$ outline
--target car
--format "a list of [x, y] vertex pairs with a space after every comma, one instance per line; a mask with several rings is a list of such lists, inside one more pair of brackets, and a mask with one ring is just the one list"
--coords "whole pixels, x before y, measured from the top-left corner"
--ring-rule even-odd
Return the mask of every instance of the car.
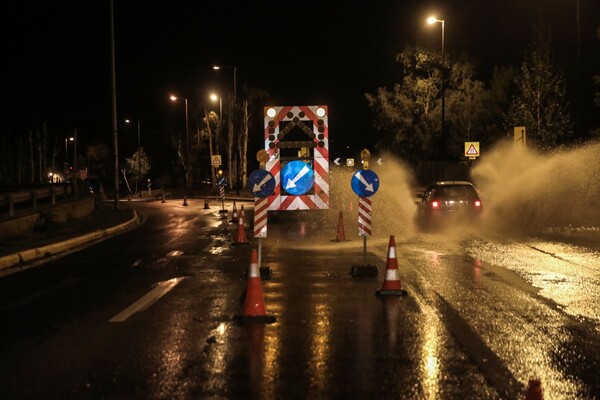
[[472, 226], [478, 224], [479, 218], [483, 210], [483, 204], [479, 195], [473, 184], [467, 181], [440, 181], [429, 184], [425, 189], [424, 192], [417, 195], [417, 209], [415, 217], [415, 223], [420, 228], [427, 231], [455, 226]]

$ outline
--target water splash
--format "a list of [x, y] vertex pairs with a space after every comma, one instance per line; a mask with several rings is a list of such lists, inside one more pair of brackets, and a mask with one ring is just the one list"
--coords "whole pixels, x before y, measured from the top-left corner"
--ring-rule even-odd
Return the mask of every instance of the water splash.
[[557, 151], [551, 154], [543, 154], [530, 149], [514, 150], [512, 143], [504, 142], [494, 147], [473, 169], [472, 176], [486, 207], [486, 226], [507, 232], [538, 232], [548, 228], [587, 227], [600, 225], [600, 208], [596, 205], [600, 194], [600, 143], [592, 143], [571, 149]]

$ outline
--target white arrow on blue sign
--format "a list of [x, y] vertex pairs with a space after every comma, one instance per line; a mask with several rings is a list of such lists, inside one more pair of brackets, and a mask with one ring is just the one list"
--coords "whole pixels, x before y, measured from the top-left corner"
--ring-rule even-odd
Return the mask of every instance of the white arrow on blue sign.
[[293, 195], [303, 195], [311, 189], [314, 183], [314, 172], [309, 165], [301, 161], [291, 161], [284, 166], [281, 171], [282, 185], [285, 191]]
[[271, 173], [263, 169], [253, 171], [248, 178], [248, 187], [250, 191], [254, 196], [259, 198], [263, 198], [267, 197], [273, 193], [275, 189], [275, 179]]
[[377, 192], [380, 183], [377, 174], [371, 170], [358, 170], [353, 176], [351, 180], [351, 186], [353, 190], [358, 196], [363, 197], [369, 197], [373, 195]]

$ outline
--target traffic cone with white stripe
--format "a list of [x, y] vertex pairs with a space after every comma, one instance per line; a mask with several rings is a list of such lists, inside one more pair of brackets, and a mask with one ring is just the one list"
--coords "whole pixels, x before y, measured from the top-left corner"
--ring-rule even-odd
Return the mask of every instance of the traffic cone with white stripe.
[[525, 400], [543, 400], [543, 391], [541, 385], [541, 381], [538, 379], [530, 379], [525, 393]]
[[237, 209], [236, 203], [234, 200], [233, 205], [231, 222], [237, 223], [239, 221], [239, 217]]
[[403, 296], [408, 295], [406, 291], [402, 289], [401, 281], [399, 276], [398, 265], [396, 257], [395, 241], [394, 236], [390, 236], [387, 261], [386, 267], [386, 271], [382, 287], [376, 291], [376, 296]]
[[258, 263], [257, 249], [252, 249], [250, 260], [250, 265], [249, 269], [245, 300], [242, 313], [237, 319], [241, 322], [274, 323], [276, 319], [274, 316], [267, 315], [266, 307], [264, 301], [264, 297], [261, 284], [261, 280]]
[[333, 240], [337, 242], [342, 242], [346, 241], [344, 225], [343, 214], [341, 210], [339, 214], [336, 238]]
[[247, 244], [248, 242], [246, 235], [244, 223], [244, 219], [240, 217], [239, 219], [238, 217], [237, 233], [236, 238], [234, 242], [234, 244]]
[[299, 235], [301, 239], [304, 239], [306, 234], [306, 225], [305, 221], [301, 221], [300, 224], [300, 226]]
[[244, 227], [245, 225], [246, 219], [245, 214], [244, 207], [242, 204], [239, 212], [239, 218], [243, 218], [244, 220]]
[[202, 209], [210, 209], [209, 204], [207, 198], [207, 196], [205, 196], [204, 208]]

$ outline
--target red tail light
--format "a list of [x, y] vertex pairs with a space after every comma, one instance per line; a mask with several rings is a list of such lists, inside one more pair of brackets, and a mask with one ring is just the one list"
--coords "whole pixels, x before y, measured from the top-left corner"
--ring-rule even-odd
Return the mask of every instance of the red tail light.
[[431, 207], [434, 209], [436, 209], [440, 207], [440, 202], [437, 200], [433, 200], [431, 203]]
[[480, 200], [476, 200], [474, 203], [474, 205], [476, 208], [480, 208], [482, 205], [481, 201]]

